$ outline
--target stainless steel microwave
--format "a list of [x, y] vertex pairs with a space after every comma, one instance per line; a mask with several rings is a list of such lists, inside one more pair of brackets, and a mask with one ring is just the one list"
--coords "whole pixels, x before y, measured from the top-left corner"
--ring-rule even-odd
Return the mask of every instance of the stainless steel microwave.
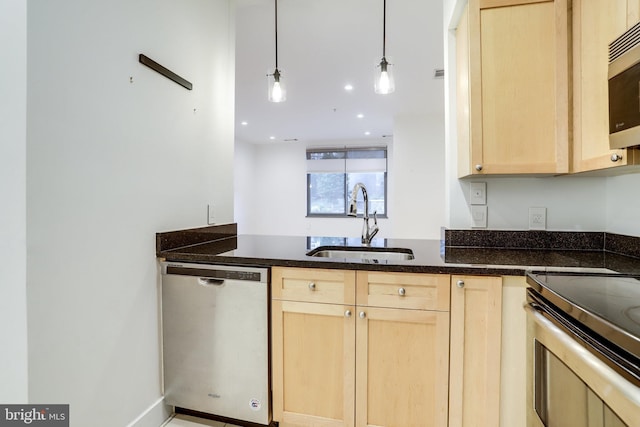
[[610, 149], [616, 149], [640, 145], [640, 22], [612, 42], [609, 46], [608, 86], [609, 100], [609, 131]]

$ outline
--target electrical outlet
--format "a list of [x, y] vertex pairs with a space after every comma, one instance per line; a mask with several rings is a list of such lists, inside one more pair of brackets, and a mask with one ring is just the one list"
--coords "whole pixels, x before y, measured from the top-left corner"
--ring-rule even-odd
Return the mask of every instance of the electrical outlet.
[[529, 207], [529, 230], [546, 230], [546, 208], [542, 207]]
[[487, 228], [487, 205], [471, 205], [472, 225], [473, 228]]
[[470, 182], [470, 195], [469, 200], [471, 205], [486, 205], [486, 182]]
[[207, 207], [207, 224], [210, 225], [215, 224], [215, 216], [214, 205], [212, 204], [208, 204]]

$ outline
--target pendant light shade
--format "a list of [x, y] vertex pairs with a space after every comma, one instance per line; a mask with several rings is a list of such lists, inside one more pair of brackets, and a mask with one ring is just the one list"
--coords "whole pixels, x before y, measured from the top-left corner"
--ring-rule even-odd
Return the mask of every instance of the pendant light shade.
[[376, 70], [375, 87], [374, 85], [375, 93], [380, 94], [388, 94], [394, 92], [395, 88], [395, 84], [392, 69], [393, 65], [389, 63], [387, 58], [383, 56], [379, 64], [377, 65]]
[[286, 100], [286, 89], [282, 77], [282, 71], [278, 67], [278, 7], [277, 9], [278, 0], [274, 0], [275, 4], [275, 69], [273, 73], [267, 75], [268, 79], [268, 100], [271, 102], [282, 102]]
[[392, 71], [393, 64], [389, 62], [386, 56], [386, 0], [383, 0], [383, 53], [382, 58], [376, 68], [376, 74], [374, 87], [375, 93], [382, 94], [388, 94], [394, 92], [395, 88], [395, 84]]
[[281, 71], [277, 67], [272, 74], [268, 74], [268, 100], [271, 102], [282, 102], [286, 100], [286, 90], [284, 82], [282, 80], [282, 76]]

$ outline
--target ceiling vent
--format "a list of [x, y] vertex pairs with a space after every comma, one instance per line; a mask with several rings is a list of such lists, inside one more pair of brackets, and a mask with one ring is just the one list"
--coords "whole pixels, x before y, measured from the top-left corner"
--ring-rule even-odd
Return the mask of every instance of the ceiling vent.
[[434, 79], [437, 79], [444, 78], [444, 69], [435, 69], [434, 72]]

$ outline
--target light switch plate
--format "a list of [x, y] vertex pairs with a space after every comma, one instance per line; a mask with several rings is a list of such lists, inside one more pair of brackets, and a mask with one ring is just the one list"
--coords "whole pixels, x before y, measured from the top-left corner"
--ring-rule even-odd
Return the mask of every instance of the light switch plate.
[[471, 205], [472, 225], [473, 228], [487, 228], [487, 205]]
[[207, 207], [207, 223], [208, 225], [212, 225], [215, 224], [215, 214], [214, 205], [212, 204], [208, 204]]
[[486, 205], [486, 182], [470, 182], [470, 194], [469, 199], [471, 205]]
[[529, 207], [529, 230], [546, 230], [546, 208], [542, 207]]

